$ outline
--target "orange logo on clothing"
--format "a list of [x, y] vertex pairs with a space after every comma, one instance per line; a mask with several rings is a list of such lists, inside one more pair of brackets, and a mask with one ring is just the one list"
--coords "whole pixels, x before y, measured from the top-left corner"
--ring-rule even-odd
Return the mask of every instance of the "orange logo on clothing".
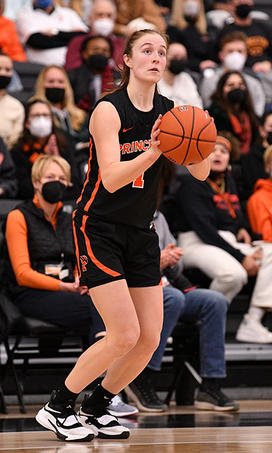
[[121, 154], [128, 154], [137, 152], [146, 151], [150, 149], [152, 142], [151, 144], [151, 139], [146, 139], [148, 140], [139, 140], [128, 143], [120, 144], [120, 148]]
[[82, 271], [85, 272], [87, 271], [86, 264], [87, 266], [88, 260], [88, 259], [86, 255], [81, 255], [80, 258], [81, 265], [82, 267]]
[[260, 56], [262, 56], [264, 52], [269, 46], [269, 42], [265, 37], [261, 36], [252, 36], [247, 38], [247, 47], [249, 55], [253, 57]]

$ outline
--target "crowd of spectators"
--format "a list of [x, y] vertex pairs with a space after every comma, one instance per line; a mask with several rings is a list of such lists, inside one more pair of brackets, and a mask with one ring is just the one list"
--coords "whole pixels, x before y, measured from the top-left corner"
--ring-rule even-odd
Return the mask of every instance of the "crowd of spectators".
[[[219, 132], [216, 146], [211, 158], [212, 170], [207, 182], [196, 182], [178, 167], [174, 183], [169, 181], [168, 190], [175, 204], [176, 216], [162, 205], [171, 230], [184, 250], [183, 269], [194, 267], [201, 269], [211, 280], [209, 293], [199, 293], [201, 301], [214, 294], [211, 290], [219, 291], [222, 308], [226, 299], [230, 303], [246, 283], [249, 276], [255, 276], [256, 281], [249, 308], [243, 319], [236, 336], [238, 341], [272, 343], [272, 333], [261, 323], [264, 313], [270, 308], [268, 295], [270, 282], [268, 272], [271, 260], [272, 224], [270, 209], [272, 172], [272, 13], [259, 11], [253, 0], [16, 0], [0, 0], [0, 199], [12, 199], [25, 200], [27, 207], [10, 215], [7, 230], [11, 262], [16, 277], [19, 263], [14, 257], [18, 248], [10, 233], [15, 234], [16, 221], [26, 236], [25, 217], [34, 215], [43, 198], [38, 199], [31, 169], [41, 156], [53, 156], [52, 163], [62, 169], [63, 158], [70, 164], [71, 170], [62, 199], [74, 204], [80, 193], [88, 167], [89, 151], [88, 121], [90, 112], [101, 94], [118, 86], [126, 37], [137, 29], [152, 28], [168, 33], [170, 41], [165, 72], [158, 86], [160, 93], [180, 104], [189, 104], [207, 109], [213, 118]], [[22, 93], [26, 89], [24, 68], [35, 73], [37, 66], [41, 68], [31, 89], [31, 94], [26, 101]], [[50, 287], [51, 277], [46, 277], [44, 286], [32, 287], [31, 297], [40, 297], [40, 290], [53, 291], [65, 290], [65, 285]], [[167, 336], [171, 334], [172, 326], [163, 340], [158, 360], [153, 359], [149, 368], [159, 369], [161, 358]], [[187, 311], [186, 300], [193, 299], [193, 294], [182, 297], [178, 303], [180, 313]], [[199, 307], [194, 314], [189, 313], [188, 318], [204, 319]], [[77, 297], [81, 289], [74, 285], [69, 300]], [[225, 375], [224, 363], [219, 370], [219, 375]], [[28, 304], [21, 301], [22, 306], [28, 314]], [[203, 377], [209, 377], [210, 373], [203, 372]], [[225, 335], [223, 326], [219, 335]], [[253, 245], [251, 236], [257, 241]], [[23, 280], [23, 286], [30, 286]]]

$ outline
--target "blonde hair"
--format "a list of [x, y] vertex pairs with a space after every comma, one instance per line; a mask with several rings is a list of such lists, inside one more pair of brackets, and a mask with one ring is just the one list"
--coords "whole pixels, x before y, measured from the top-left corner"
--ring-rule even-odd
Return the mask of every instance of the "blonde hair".
[[[173, 0], [171, 14], [171, 19], [170, 21], [171, 25], [174, 25], [182, 30], [186, 28], [187, 28], [188, 24], [184, 17], [183, 8], [184, 2], [187, 0]], [[206, 34], [207, 30], [207, 25], [205, 16], [205, 12], [203, 2], [203, 0], [197, 0], [200, 6], [200, 10], [195, 25], [199, 32], [203, 34]]]
[[270, 165], [271, 163], [272, 147], [272, 145], [270, 145], [265, 151], [263, 157], [265, 165], [266, 166]]
[[67, 180], [68, 184], [68, 186], [72, 186], [71, 179], [71, 169], [70, 165], [63, 157], [59, 156], [48, 155], [44, 154], [45, 155], [40, 155], [35, 161], [32, 167], [31, 173], [32, 183], [35, 183], [40, 181], [43, 176], [44, 173], [48, 167], [51, 163], [56, 163], [62, 170]]
[[[70, 0], [69, 8], [74, 10], [80, 17], [82, 17], [83, 11], [83, 0]], [[59, 5], [63, 7], [66, 6], [66, 2], [64, 5], [63, 0], [55, 0], [55, 4]]]
[[[45, 100], [52, 106], [52, 102], [51, 104], [46, 97], [45, 92], [45, 88], [44, 83], [47, 72], [51, 69], [57, 69], [62, 72], [65, 82], [65, 94], [63, 102], [63, 108], [67, 110], [71, 117], [71, 125], [74, 130], [79, 130], [84, 122], [86, 117], [86, 113], [75, 105], [74, 98], [73, 90], [66, 72], [64, 68], [56, 65], [50, 65], [43, 68], [40, 72], [38, 77], [36, 81], [35, 90], [35, 97]], [[59, 126], [58, 121], [56, 121], [56, 125]]]

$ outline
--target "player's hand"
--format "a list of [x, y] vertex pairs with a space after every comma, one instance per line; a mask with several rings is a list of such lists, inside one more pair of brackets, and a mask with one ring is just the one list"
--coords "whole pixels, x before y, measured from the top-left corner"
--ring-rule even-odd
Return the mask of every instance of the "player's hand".
[[256, 276], [258, 272], [260, 267], [260, 263], [256, 259], [254, 253], [253, 255], [249, 255], [244, 258], [241, 264], [245, 269], [246, 270], [248, 275], [251, 276]]
[[161, 152], [159, 148], [160, 142], [158, 139], [158, 136], [160, 132], [160, 129], [159, 129], [162, 117], [161, 113], [153, 125], [151, 132], [151, 149], [161, 154]]

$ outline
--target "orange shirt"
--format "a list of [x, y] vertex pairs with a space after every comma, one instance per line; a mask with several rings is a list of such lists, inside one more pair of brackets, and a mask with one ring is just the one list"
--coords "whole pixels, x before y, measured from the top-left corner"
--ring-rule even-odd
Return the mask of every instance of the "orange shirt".
[[18, 36], [14, 22], [4, 16], [0, 16], [0, 45], [1, 51], [9, 56], [13, 60], [24, 62], [27, 60], [24, 50], [19, 40]]
[[[55, 277], [48, 276], [32, 269], [28, 249], [27, 230], [27, 226], [25, 218], [22, 212], [17, 209], [10, 212], [7, 218], [6, 233], [6, 237], [9, 254], [10, 259], [18, 285], [35, 289], [57, 291], [59, 290], [60, 280], [53, 278]], [[62, 206], [62, 202], [59, 202], [51, 220], [51, 223], [54, 229], [56, 229], [56, 219], [57, 213]], [[33, 201], [35, 205], [39, 208], [38, 197], [35, 194]]]

